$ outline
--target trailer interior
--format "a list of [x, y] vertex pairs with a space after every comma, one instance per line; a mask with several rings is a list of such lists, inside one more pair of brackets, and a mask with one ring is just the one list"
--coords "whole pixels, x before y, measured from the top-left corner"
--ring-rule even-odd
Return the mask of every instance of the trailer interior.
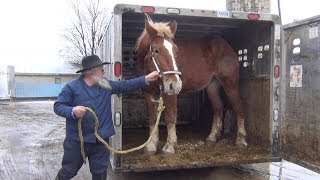
[[[194, 16], [151, 14], [153, 21], [160, 22], [177, 21], [178, 26], [175, 39], [190, 39], [220, 35], [228, 41], [237, 53], [240, 67], [240, 92], [245, 113], [245, 125], [247, 133], [247, 141], [249, 146], [244, 148], [236, 147], [235, 142], [237, 128], [233, 111], [226, 111], [223, 131], [223, 135], [215, 145], [208, 145], [205, 140], [210, 131], [213, 113], [205, 91], [183, 94], [179, 94], [178, 107], [177, 131], [178, 141], [175, 154], [169, 155], [161, 153], [161, 149], [165, 142], [167, 134], [163, 120], [160, 126], [160, 139], [158, 152], [154, 155], [149, 156], [140, 151], [121, 156], [121, 166], [124, 171], [145, 171], [220, 166], [271, 161], [280, 161], [279, 157], [271, 151], [270, 108], [271, 64], [273, 44], [273, 33], [274, 24], [270, 21], [259, 21], [238, 19]], [[122, 99], [123, 114], [122, 147], [126, 149], [139, 145], [146, 141], [149, 135], [147, 111], [145, 101], [141, 90], [130, 93], [123, 94]], [[122, 55], [123, 79], [129, 79], [141, 75], [141, 68], [135, 55], [134, 48], [137, 39], [143, 30], [145, 23], [145, 18], [142, 13], [128, 11], [122, 14]]]

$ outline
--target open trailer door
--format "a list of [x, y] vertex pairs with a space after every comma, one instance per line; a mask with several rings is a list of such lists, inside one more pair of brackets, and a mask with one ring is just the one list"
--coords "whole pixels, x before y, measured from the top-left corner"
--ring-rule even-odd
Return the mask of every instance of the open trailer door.
[[306, 167], [315, 171], [320, 172], [320, 47], [319, 28], [320, 16], [317, 16], [290, 24], [283, 27], [282, 54], [282, 75], [281, 90], [282, 88], [281, 105], [282, 111], [280, 137], [280, 152], [283, 158]]

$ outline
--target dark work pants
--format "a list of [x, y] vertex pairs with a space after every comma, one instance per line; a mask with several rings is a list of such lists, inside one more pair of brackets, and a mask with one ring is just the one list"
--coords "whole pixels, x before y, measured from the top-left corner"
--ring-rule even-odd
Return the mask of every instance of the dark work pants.
[[[68, 180], [72, 178], [77, 175], [77, 173], [83, 164], [83, 160], [81, 154], [80, 146], [80, 142], [71, 140], [65, 140], [63, 145], [64, 149], [64, 153], [62, 163], [62, 168], [58, 171], [57, 179], [62, 180]], [[109, 161], [109, 152], [103, 144], [99, 142], [95, 143], [86, 143], [84, 144], [86, 155], [89, 161], [90, 171], [92, 175], [92, 179], [101, 179], [105, 180], [107, 176], [107, 168]]]

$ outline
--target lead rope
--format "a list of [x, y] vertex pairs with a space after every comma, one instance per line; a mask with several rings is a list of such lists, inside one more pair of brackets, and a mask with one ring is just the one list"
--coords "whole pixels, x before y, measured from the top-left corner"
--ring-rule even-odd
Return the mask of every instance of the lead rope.
[[[161, 96], [160, 95], [159, 100], [153, 100], [153, 102], [157, 102], [158, 103], [157, 112], [157, 119], [154, 127], [147, 141], [143, 144], [137, 147], [132, 148], [127, 150], [117, 150], [109, 146], [109, 144], [98, 134], [99, 122], [98, 118], [93, 110], [88, 107], [83, 107], [92, 114], [94, 118], [95, 124], [94, 134], [99, 141], [104, 144], [107, 149], [115, 153], [120, 154], [125, 154], [139, 150], [143, 148], [148, 144], [151, 139], [151, 138], [155, 133], [155, 129], [158, 127], [160, 120], [161, 115], [165, 107], [163, 104], [163, 100]], [[82, 123], [82, 119], [81, 117], [78, 121], [78, 129], [80, 141], [81, 154], [84, 162], [86, 165], [86, 156], [84, 148], [84, 142], [82, 133], [82, 129], [81, 125]]]

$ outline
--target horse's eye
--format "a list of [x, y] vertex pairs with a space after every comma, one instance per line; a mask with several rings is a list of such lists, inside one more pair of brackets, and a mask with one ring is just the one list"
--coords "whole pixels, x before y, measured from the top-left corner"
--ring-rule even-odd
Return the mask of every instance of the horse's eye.
[[155, 48], [153, 50], [154, 53], [160, 53], [159, 49]]

